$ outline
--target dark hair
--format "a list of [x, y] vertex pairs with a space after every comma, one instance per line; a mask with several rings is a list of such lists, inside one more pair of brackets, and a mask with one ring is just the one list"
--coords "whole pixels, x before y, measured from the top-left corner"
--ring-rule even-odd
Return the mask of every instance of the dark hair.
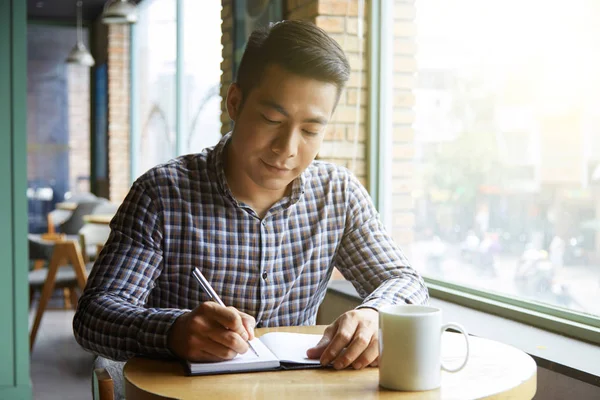
[[322, 29], [311, 23], [302, 21], [287, 20], [271, 24], [266, 28], [260, 28], [252, 32], [249, 38], [237, 72], [237, 83], [240, 87], [244, 98], [260, 83], [266, 67], [271, 64], [276, 64], [295, 74], [325, 82], [332, 83], [337, 86], [338, 98], [350, 75], [350, 67], [345, 55], [339, 44]]

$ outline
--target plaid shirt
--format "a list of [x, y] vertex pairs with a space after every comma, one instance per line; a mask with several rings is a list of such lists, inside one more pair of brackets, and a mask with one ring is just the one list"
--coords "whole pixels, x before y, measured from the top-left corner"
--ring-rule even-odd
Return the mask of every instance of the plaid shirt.
[[135, 182], [111, 223], [111, 234], [94, 266], [74, 318], [74, 332], [79, 343], [86, 349], [109, 358], [123, 360], [139, 354], [172, 356], [167, 346], [168, 331], [177, 317], [208, 299], [192, 276], [192, 269], [198, 266], [224, 302], [255, 317], [258, 326], [292, 326], [315, 324], [318, 307], [324, 298], [334, 265], [353, 284], [364, 301], [361, 306], [375, 308], [392, 303], [422, 303], [427, 301], [428, 293], [421, 278], [386, 232], [366, 191], [347, 169], [328, 163], [315, 161], [293, 182], [291, 194], [273, 205], [262, 220], [251, 208], [235, 199], [228, 187], [222, 163], [222, 154], [229, 137], [229, 133], [213, 148], [198, 154], [183, 156], [148, 171]]

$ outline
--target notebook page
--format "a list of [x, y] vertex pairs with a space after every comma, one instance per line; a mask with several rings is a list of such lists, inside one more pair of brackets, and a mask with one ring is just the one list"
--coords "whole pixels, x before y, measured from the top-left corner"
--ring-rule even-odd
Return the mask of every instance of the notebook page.
[[212, 373], [235, 371], [246, 371], [279, 367], [279, 362], [273, 353], [257, 338], [250, 341], [250, 342], [258, 354], [258, 358], [250, 349], [245, 354], [240, 354], [231, 360], [218, 362], [196, 363], [189, 363], [191, 374]]
[[304, 334], [281, 332], [273, 332], [262, 335], [260, 339], [275, 355], [280, 361], [286, 363], [309, 364], [320, 364], [320, 361], [307, 358], [306, 351], [310, 348], [315, 346], [323, 335], [309, 334]]

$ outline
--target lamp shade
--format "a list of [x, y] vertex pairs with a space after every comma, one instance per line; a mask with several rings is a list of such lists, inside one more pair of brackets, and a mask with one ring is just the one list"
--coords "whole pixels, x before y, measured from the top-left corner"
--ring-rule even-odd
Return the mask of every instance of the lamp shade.
[[128, 0], [110, 0], [105, 4], [101, 19], [104, 24], [132, 24], [137, 22], [138, 18], [136, 4]]
[[77, 43], [74, 47], [69, 54], [66, 60], [68, 64], [69, 63], [77, 64], [90, 67], [94, 65], [95, 63], [94, 59], [83, 43]]
[[67, 57], [66, 62], [90, 67], [94, 65], [95, 63], [94, 59], [90, 53], [87, 49], [83, 42], [82, 14], [82, 0], [76, 2], [77, 12], [77, 40], [76, 44]]

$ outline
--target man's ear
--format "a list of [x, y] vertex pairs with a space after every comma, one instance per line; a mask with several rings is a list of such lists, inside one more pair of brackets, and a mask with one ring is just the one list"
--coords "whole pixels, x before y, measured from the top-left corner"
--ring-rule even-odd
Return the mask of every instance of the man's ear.
[[238, 116], [241, 109], [243, 99], [241, 90], [240, 86], [236, 83], [231, 83], [228, 89], [226, 101], [227, 111], [230, 118], [234, 123]]

